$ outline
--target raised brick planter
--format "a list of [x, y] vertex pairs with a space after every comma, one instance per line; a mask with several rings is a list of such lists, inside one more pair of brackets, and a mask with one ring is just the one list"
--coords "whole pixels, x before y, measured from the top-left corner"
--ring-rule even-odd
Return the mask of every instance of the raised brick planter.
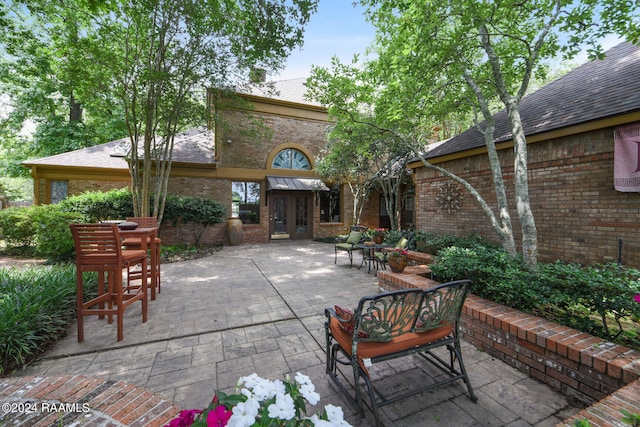
[[[593, 427], [608, 427], [620, 424], [621, 415], [618, 409], [625, 409], [632, 413], [640, 414], [640, 352], [610, 343], [579, 331], [475, 296], [470, 294], [465, 304], [461, 319], [462, 332], [466, 341], [565, 394], [588, 404], [600, 401], [559, 426], [572, 425], [574, 419], [588, 418]], [[378, 271], [379, 287], [382, 292], [410, 288], [424, 288], [436, 286], [437, 282], [420, 275], [406, 268], [404, 273], [397, 274], [387, 271]]]
[[104, 426], [122, 425], [134, 427], [141, 426], [163, 426], [178, 415], [181, 409], [170, 402], [142, 388], [119, 381], [67, 375], [63, 376], [42, 378], [36, 377], [15, 377], [0, 379], [0, 400], [3, 404], [3, 410], [0, 414], [0, 418], [6, 425], [19, 426], [81, 425]]

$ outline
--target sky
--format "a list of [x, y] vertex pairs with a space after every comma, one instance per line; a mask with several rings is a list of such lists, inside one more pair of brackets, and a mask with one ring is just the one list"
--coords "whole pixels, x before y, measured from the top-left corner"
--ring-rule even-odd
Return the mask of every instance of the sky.
[[309, 77], [312, 65], [329, 67], [333, 56], [338, 56], [343, 63], [350, 62], [354, 54], [359, 53], [363, 55], [368, 47], [373, 43], [375, 34], [373, 26], [366, 21], [363, 14], [364, 9], [360, 6], [354, 8], [351, 0], [320, 0], [317, 12], [311, 16], [310, 21], [305, 29], [304, 42], [303, 48], [295, 50], [290, 56], [285, 69], [278, 75], [269, 77], [273, 80], [282, 80], [305, 77]]
[[[336, 56], [344, 63], [349, 63], [355, 54], [360, 54], [362, 58], [365, 54], [367, 48], [372, 45], [375, 37], [375, 28], [365, 20], [363, 6], [353, 7], [353, 0], [320, 0], [317, 12], [311, 16], [310, 21], [305, 28], [304, 45], [301, 49], [294, 50], [288, 59], [285, 69], [276, 75], [269, 76], [270, 80], [283, 80], [309, 77], [312, 65], [330, 67], [332, 57]], [[620, 38], [611, 36], [603, 40], [602, 44], [606, 50], [621, 42]], [[586, 61], [586, 53], [582, 53], [570, 62], [575, 65], [580, 64]]]

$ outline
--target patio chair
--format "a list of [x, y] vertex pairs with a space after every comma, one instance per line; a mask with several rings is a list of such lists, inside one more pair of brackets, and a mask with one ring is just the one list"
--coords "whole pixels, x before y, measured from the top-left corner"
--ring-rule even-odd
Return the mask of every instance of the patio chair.
[[[149, 286], [151, 289], [151, 299], [155, 301], [156, 293], [161, 293], [161, 267], [160, 263], [161, 255], [160, 250], [162, 242], [160, 238], [156, 237], [154, 243], [150, 242], [150, 238], [148, 238], [146, 247], [154, 251], [154, 257], [156, 261], [155, 270], [155, 277], [151, 277], [151, 266], [149, 262], [148, 268]], [[157, 217], [127, 217], [126, 220], [128, 221], [137, 223], [140, 227], [147, 228], [158, 228]], [[142, 248], [142, 242], [140, 237], [127, 237], [122, 241], [122, 245], [127, 249], [138, 250]], [[141, 274], [138, 270], [129, 272], [130, 280], [140, 279]]]
[[348, 255], [350, 262], [350, 269], [353, 265], [353, 250], [358, 249], [357, 245], [361, 243], [364, 235], [364, 231], [368, 228], [364, 226], [352, 226], [350, 233], [347, 237], [346, 241], [336, 243], [334, 249], [335, 255], [334, 260], [334, 264], [338, 263], [337, 262], [337, 257], [338, 251], [346, 251]]
[[[326, 361], [326, 371], [339, 387], [360, 410], [360, 414], [364, 418], [364, 400], [361, 387], [366, 387], [377, 426], [381, 425], [378, 408], [405, 398], [461, 380], [465, 383], [469, 397], [473, 402], [477, 401], [468, 377], [463, 361], [458, 330], [461, 310], [469, 290], [471, 280], [461, 280], [440, 285], [428, 290], [415, 289], [396, 291], [362, 298], [355, 310], [337, 307], [325, 309]], [[417, 386], [412, 390], [398, 390], [397, 383], [392, 381], [387, 391], [383, 380], [374, 387], [369, 369], [378, 363], [416, 354], [447, 375], [430, 375], [416, 362], [416, 367], [432, 377], [430, 381], [422, 381], [418, 378], [413, 381]], [[433, 351], [441, 347], [449, 351], [448, 361]], [[387, 366], [386, 376], [397, 372], [395, 368]], [[353, 383], [349, 389], [344, 381], [349, 382], [352, 370]], [[338, 369], [338, 365], [349, 366], [347, 372]]]
[[388, 251], [394, 249], [407, 249], [409, 242], [409, 238], [403, 237], [391, 248], [385, 248], [381, 251], [375, 252], [374, 256], [379, 267], [380, 265], [384, 269], [386, 269], [386, 265], [388, 262]]
[[[78, 329], [78, 342], [82, 342], [84, 338], [84, 316], [96, 315], [100, 318], [108, 315], [108, 322], [112, 323], [114, 314], [117, 319], [117, 329], [118, 341], [123, 340], [123, 318], [126, 308], [137, 301], [141, 301], [143, 324], [147, 319], [147, 281], [143, 280], [134, 292], [130, 292], [128, 280], [125, 286], [123, 282], [123, 270], [140, 263], [143, 271], [147, 269], [147, 258], [146, 251], [140, 250], [122, 250], [120, 237], [118, 228], [116, 224], [70, 224], [75, 246], [77, 298], [76, 304]], [[98, 289], [97, 296], [85, 302], [83, 272], [98, 272]]]

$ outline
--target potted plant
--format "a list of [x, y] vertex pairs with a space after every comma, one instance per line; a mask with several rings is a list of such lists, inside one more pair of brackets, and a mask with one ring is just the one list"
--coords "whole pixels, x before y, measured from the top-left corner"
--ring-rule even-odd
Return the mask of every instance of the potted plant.
[[373, 232], [373, 241], [377, 244], [382, 244], [383, 241], [387, 231], [385, 228], [375, 228]]
[[406, 249], [395, 248], [388, 253], [388, 262], [392, 272], [397, 273], [402, 273], [407, 265], [407, 253], [408, 253]]

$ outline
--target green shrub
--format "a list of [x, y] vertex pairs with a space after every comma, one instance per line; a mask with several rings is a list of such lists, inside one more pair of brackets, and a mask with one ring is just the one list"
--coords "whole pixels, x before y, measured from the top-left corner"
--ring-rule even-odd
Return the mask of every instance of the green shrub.
[[32, 215], [32, 220], [35, 225], [35, 233], [36, 237], [35, 254], [45, 258], [50, 261], [59, 262], [69, 261], [74, 257], [74, 243], [69, 224], [87, 222], [86, 218], [83, 214], [74, 212], [66, 212], [62, 210], [56, 205], [33, 206]]
[[0, 211], [0, 234], [4, 239], [8, 247], [29, 247], [35, 242], [35, 225], [32, 220], [30, 208], [20, 207], [12, 207]]
[[462, 237], [458, 236], [437, 234], [433, 232], [416, 231], [414, 234], [414, 246], [416, 250], [425, 253], [436, 255], [440, 250], [454, 246], [465, 248], [473, 248], [479, 245], [485, 247], [499, 248], [497, 246], [490, 243], [476, 235], [471, 235]]
[[[75, 267], [71, 265], [59, 266], [36, 267], [22, 268], [0, 268], [0, 375], [25, 365], [43, 348], [63, 335], [75, 312], [76, 287], [75, 282]], [[95, 281], [87, 280], [87, 290], [95, 286]]]
[[[436, 263], [430, 267], [434, 278], [442, 282], [467, 278], [473, 280], [472, 292], [484, 298], [527, 312], [540, 316], [608, 340], [619, 342], [625, 345], [640, 348], [640, 328], [637, 323], [640, 318], [640, 305], [633, 298], [640, 293], [640, 271], [613, 264], [601, 264], [587, 267], [559, 262], [547, 264], [540, 263], [536, 272], [527, 269], [521, 258], [512, 256], [501, 249], [472, 240], [464, 242], [468, 247], [453, 246], [438, 250]], [[429, 238], [431, 242], [460, 241], [456, 238]]]
[[132, 193], [128, 188], [124, 188], [103, 192], [97, 191], [84, 193], [76, 196], [69, 197], [61, 201], [58, 205], [64, 211], [81, 213], [85, 216], [88, 222], [97, 222], [102, 220], [119, 219], [134, 216]]
[[198, 247], [200, 239], [206, 228], [222, 222], [227, 210], [221, 203], [214, 200], [203, 198], [169, 196], [166, 201], [163, 220], [169, 222], [175, 226], [179, 221], [192, 225], [192, 232], [194, 240], [194, 245]]
[[82, 214], [62, 211], [57, 205], [45, 205], [5, 209], [7, 210], [0, 211], [0, 219], [6, 244], [9, 249], [21, 249], [29, 255], [43, 257], [50, 261], [68, 261], [73, 257], [74, 245], [69, 226], [71, 222], [82, 222], [87, 221]]

